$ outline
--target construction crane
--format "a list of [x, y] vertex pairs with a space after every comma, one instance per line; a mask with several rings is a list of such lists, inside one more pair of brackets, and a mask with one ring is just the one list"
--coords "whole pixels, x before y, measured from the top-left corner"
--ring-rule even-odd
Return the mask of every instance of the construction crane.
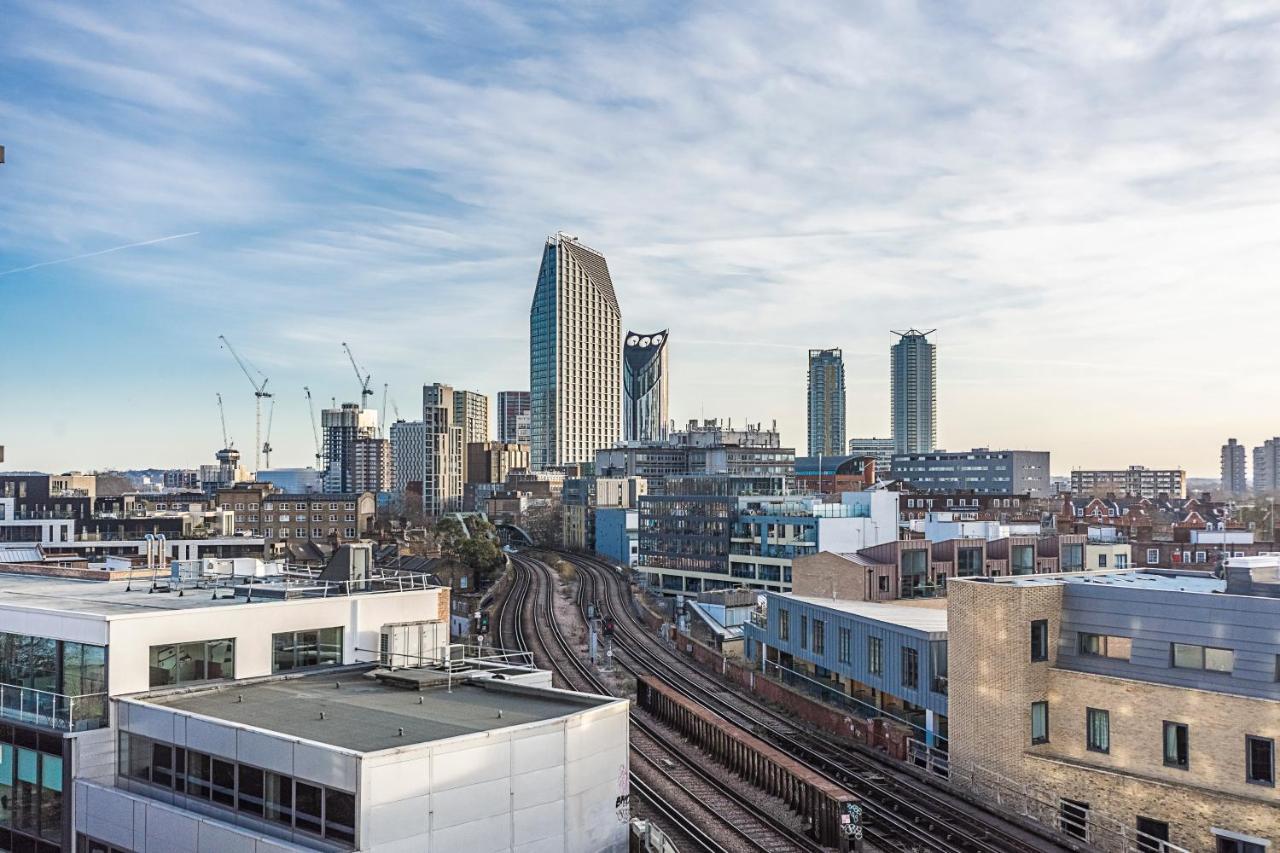
[[401, 420], [401, 416], [399, 411], [398, 406], [394, 398], [391, 399], [391, 404], [395, 418], [397, 421]]
[[383, 437], [385, 434], [386, 414], [388, 391], [389, 384], [384, 382], [384, 391], [379, 421], [379, 436]]
[[371, 375], [361, 370], [355, 359], [353, 354], [347, 343], [343, 341], [342, 346], [347, 355], [354, 369], [361, 386], [361, 409], [368, 408], [368, 398], [372, 396], [374, 392], [369, 387]]
[[267, 429], [262, 446], [262, 451], [266, 464], [267, 469], [271, 469], [271, 453], [273, 448], [270, 443], [270, 437], [272, 429], [274, 409], [274, 399], [272, 399], [269, 409]]
[[[220, 335], [219, 339], [231, 354], [254, 388], [255, 404], [255, 474], [260, 468], [262, 447], [261, 412], [262, 399], [272, 397], [272, 393], [265, 391], [269, 380], [261, 371], [249, 364], [239, 356], [225, 336]], [[259, 383], [254, 377], [254, 372], [262, 379]]]
[[224, 449], [232, 449], [232, 442], [229, 440], [226, 427], [224, 406], [220, 392], [216, 394], [220, 417], [223, 440], [223, 445]]
[[316, 423], [312, 395], [308, 386], [303, 386], [308, 404], [310, 420], [315, 444], [315, 464], [317, 472], [321, 470], [321, 462], [322, 457], [320, 437]]

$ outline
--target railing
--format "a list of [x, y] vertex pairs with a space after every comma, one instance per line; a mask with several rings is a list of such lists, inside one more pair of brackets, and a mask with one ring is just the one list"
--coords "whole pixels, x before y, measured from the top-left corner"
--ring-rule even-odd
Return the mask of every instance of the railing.
[[0, 683], [0, 717], [16, 721], [63, 731], [88, 731], [106, 726], [108, 721], [108, 702], [106, 693], [88, 694], [73, 696], [16, 685]]
[[908, 761], [918, 767], [945, 778], [949, 777], [950, 767], [949, 754], [944, 750], [929, 746], [926, 743], [911, 737], [908, 741]]

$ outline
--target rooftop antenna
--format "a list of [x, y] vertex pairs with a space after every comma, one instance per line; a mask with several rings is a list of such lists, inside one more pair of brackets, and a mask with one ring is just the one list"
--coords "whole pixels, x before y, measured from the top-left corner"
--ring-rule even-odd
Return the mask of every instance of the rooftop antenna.
[[[260, 467], [262, 444], [261, 417], [261, 405], [263, 399], [272, 397], [272, 393], [265, 391], [269, 380], [261, 371], [254, 367], [239, 356], [225, 336], [220, 335], [219, 339], [236, 361], [253, 387], [255, 399], [255, 474]], [[254, 378], [254, 373], [261, 377], [260, 382]]]
[[361, 410], [368, 408], [368, 398], [372, 396], [374, 392], [368, 387], [372, 376], [361, 369], [357, 363], [351, 350], [347, 343], [343, 341], [342, 346], [347, 355], [354, 369], [361, 386], [360, 396]]

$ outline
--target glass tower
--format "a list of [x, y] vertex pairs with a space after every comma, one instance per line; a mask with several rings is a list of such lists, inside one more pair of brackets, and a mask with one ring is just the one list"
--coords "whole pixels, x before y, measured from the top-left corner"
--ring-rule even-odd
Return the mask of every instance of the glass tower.
[[530, 460], [533, 470], [594, 461], [595, 450], [613, 446], [621, 437], [622, 387], [622, 331], [620, 310], [604, 256], [563, 232], [547, 238], [530, 313]]
[[627, 332], [623, 358], [625, 406], [624, 421], [626, 440], [650, 443], [664, 441], [668, 434], [667, 330], [650, 334]]
[[810, 456], [824, 455], [836, 456], [845, 454], [845, 408], [846, 404], [845, 373], [841, 349], [809, 350], [808, 393], [808, 452]]
[[927, 336], [937, 330], [925, 332], [912, 329], [903, 332], [893, 331], [900, 339], [891, 347], [891, 417], [895, 453], [901, 454], [930, 452], [936, 448], [936, 346], [927, 340]]

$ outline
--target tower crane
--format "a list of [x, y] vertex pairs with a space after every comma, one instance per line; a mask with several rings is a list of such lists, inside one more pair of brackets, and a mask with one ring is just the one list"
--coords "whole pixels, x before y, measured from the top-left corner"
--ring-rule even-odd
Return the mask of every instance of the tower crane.
[[[255, 476], [260, 467], [262, 447], [261, 412], [262, 399], [271, 398], [272, 394], [266, 391], [268, 379], [261, 371], [254, 367], [239, 356], [225, 336], [220, 335], [219, 339], [231, 354], [254, 388], [255, 404]], [[261, 382], [255, 380], [253, 373], [261, 377]]]
[[308, 402], [309, 414], [315, 445], [315, 463], [317, 472], [321, 470], [321, 462], [322, 456], [320, 438], [316, 424], [313, 401], [309, 386], [304, 386], [307, 402]]
[[222, 397], [220, 392], [216, 394], [220, 417], [224, 449], [232, 449], [232, 443], [228, 438], [225, 420], [225, 412]]
[[379, 420], [379, 436], [381, 437], [385, 435], [386, 414], [388, 390], [389, 384], [384, 382], [384, 391]]
[[342, 346], [348, 356], [357, 376], [358, 381], [361, 385], [361, 410], [368, 408], [368, 398], [372, 396], [374, 392], [369, 387], [371, 375], [363, 371], [357, 363], [351, 350], [347, 343], [343, 341]]
[[270, 403], [267, 428], [262, 447], [262, 453], [265, 459], [267, 469], [271, 469], [271, 453], [273, 448], [270, 443], [270, 437], [272, 429], [274, 409], [274, 397]]

